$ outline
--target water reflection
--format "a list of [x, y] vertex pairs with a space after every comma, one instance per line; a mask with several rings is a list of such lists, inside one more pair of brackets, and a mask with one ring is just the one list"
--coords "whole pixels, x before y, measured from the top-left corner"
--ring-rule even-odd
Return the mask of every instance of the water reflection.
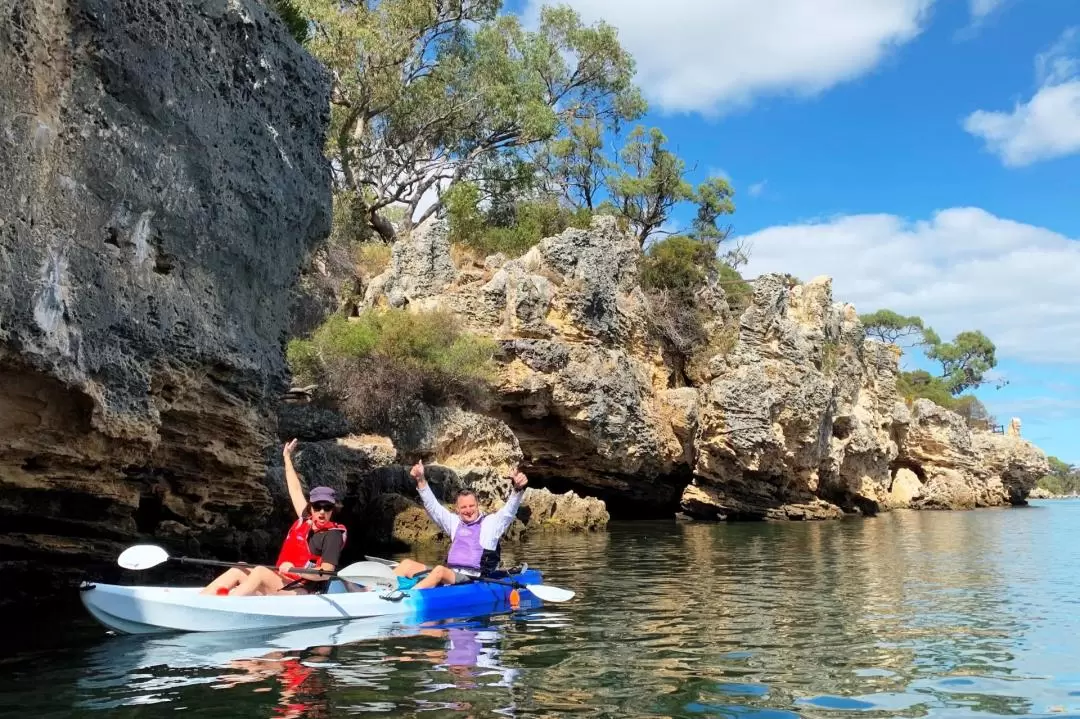
[[1022, 510], [961, 513], [900, 513], [867, 521], [712, 526], [676, 523], [625, 524], [599, 535], [537, 537], [523, 547], [506, 547], [509, 561], [526, 561], [545, 570], [545, 582], [575, 588], [576, 600], [496, 617], [451, 620], [415, 627], [369, 620], [262, 635], [180, 635], [162, 638], [96, 638], [83, 651], [35, 657], [31, 663], [0, 665], [0, 700], [14, 699], [23, 716], [68, 716], [108, 709], [110, 716], [145, 716], [149, 705], [191, 716], [342, 717], [361, 713], [401, 716], [604, 716], [788, 718], [795, 717], [940, 717], [1066, 715], [1080, 710], [1080, 501]]

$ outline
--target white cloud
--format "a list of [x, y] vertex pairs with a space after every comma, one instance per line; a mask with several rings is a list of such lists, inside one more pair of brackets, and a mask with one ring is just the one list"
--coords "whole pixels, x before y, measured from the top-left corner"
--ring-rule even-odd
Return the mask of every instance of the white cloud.
[[759, 182], [751, 184], [748, 188], [747, 193], [750, 197], [760, 197], [764, 192], [767, 184], [767, 180], [763, 180]]
[[992, 13], [1004, 4], [1005, 0], [969, 0], [969, 5], [970, 13], [973, 19], [978, 20], [984, 18]]
[[766, 272], [789, 272], [804, 280], [819, 275], [833, 276], [835, 300], [852, 303], [861, 314], [885, 307], [906, 315], [919, 315], [947, 339], [966, 329], [981, 329], [997, 345], [999, 357], [1039, 362], [1080, 363], [1080, 258], [1080, 242], [1043, 228], [1003, 219], [976, 208], [953, 208], [936, 213], [930, 220], [910, 222], [893, 215], [857, 215], [804, 224], [771, 227], [748, 236], [754, 247], [745, 275], [749, 277]]
[[1002, 416], [1013, 417], [1020, 417], [1031, 416], [1043, 421], [1050, 420], [1062, 420], [1075, 418], [1080, 412], [1080, 398], [1069, 398], [1042, 396], [1033, 396], [1024, 398], [994, 402], [994, 411], [998, 413], [1000, 422]]
[[[865, 74], [880, 64], [892, 49], [916, 38], [933, 0], [689, 0], [667, 0], [661, 4], [629, 0], [566, 0], [588, 23], [603, 19], [618, 28], [621, 43], [634, 54], [638, 68], [638, 82], [651, 100], [666, 110], [715, 112], [750, 103], [758, 96], [783, 94], [812, 95]], [[542, 0], [530, 0], [527, 13], [535, 17]]]
[[1080, 27], [1067, 30], [1050, 49], [1036, 57], [1036, 78], [1040, 88], [1028, 102], [1017, 104], [1012, 111], [975, 111], [966, 118], [963, 124], [966, 131], [983, 139], [989, 149], [1000, 157], [1005, 165], [1015, 167], [1080, 152], [1080, 55], [1077, 46], [1080, 41]]

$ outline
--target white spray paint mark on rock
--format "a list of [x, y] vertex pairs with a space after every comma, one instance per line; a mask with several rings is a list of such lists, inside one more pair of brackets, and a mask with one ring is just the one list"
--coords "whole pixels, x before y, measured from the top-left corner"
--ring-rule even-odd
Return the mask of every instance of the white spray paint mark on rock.
[[70, 342], [65, 317], [67, 310], [69, 295], [67, 272], [68, 268], [67, 260], [61, 250], [52, 247], [41, 268], [41, 286], [34, 296], [33, 315], [36, 323], [45, 335], [48, 343], [64, 355], [70, 354]]
[[150, 257], [152, 249], [149, 243], [149, 239], [151, 232], [151, 228], [150, 221], [154, 213], [152, 210], [145, 210], [139, 217], [132, 232], [131, 240], [134, 247], [135, 257], [135, 264], [140, 265], [147, 261]]
[[289, 168], [293, 169], [291, 162], [285, 152], [279, 140], [279, 133], [273, 126], [266, 122], [265, 126], [271, 135], [282, 159]]

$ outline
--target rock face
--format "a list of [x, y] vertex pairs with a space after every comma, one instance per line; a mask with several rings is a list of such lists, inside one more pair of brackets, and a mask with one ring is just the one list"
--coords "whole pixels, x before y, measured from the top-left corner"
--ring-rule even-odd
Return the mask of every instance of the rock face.
[[695, 517], [806, 518], [839, 516], [844, 509], [882, 502], [889, 465], [898, 450], [889, 433], [895, 401], [895, 356], [883, 345], [862, 341], [862, 330], [853, 306], [833, 304], [829, 280], [822, 277], [792, 288], [779, 276], [765, 276], [755, 283], [753, 302], [739, 320], [737, 339], [730, 351], [710, 358], [708, 383], [701, 388], [700, 418], [696, 436], [695, 484], [684, 497], [683, 510]]
[[[308, 487], [318, 484], [334, 487], [343, 501], [341, 520], [350, 527], [350, 536], [359, 537], [363, 546], [405, 550], [411, 545], [445, 539], [430, 520], [417, 499], [415, 483], [407, 473], [415, 456], [425, 456], [425, 473], [436, 495], [449, 504], [460, 489], [474, 490], [483, 511], [492, 512], [502, 506], [511, 492], [507, 474], [522, 461], [522, 453], [513, 432], [500, 420], [454, 408], [433, 408], [421, 445], [410, 449], [407, 457], [386, 437], [349, 435], [327, 438], [343, 420], [315, 405], [293, 405], [289, 411], [292, 425], [309, 428], [317, 439], [300, 444], [295, 460], [298, 472]], [[581, 497], [571, 492], [560, 494], [530, 487], [526, 492], [518, 518], [506, 536], [512, 540], [528, 532], [556, 530], [589, 531], [604, 528], [610, 518], [603, 502], [591, 497]], [[288, 503], [279, 444], [269, 462], [267, 482], [275, 498], [274, 526], [288, 526]]]
[[432, 225], [395, 247], [393, 265], [369, 286], [365, 301], [370, 306], [453, 309], [473, 331], [496, 338], [502, 346], [500, 383], [491, 416], [503, 422], [517, 439], [528, 473], [546, 487], [601, 497], [618, 516], [669, 516], [674, 512], [699, 519], [819, 519], [905, 507], [963, 507], [1022, 502], [1045, 466], [1045, 455], [1020, 438], [970, 430], [962, 418], [924, 401], [910, 408], [897, 395], [898, 349], [866, 339], [854, 307], [834, 302], [828, 277], [794, 285], [787, 276], [767, 275], [755, 280], [750, 305], [737, 317], [729, 316], [721, 287], [711, 287], [700, 300], [715, 309], [708, 340], [690, 369], [677, 362], [655, 332], [655, 309], [638, 284], [638, 242], [619, 232], [612, 218], [598, 217], [589, 230], [570, 230], [542, 242], [514, 261], [498, 255], [452, 267], [445, 232]]
[[[664, 365], [659, 346], [646, 335], [646, 300], [638, 286], [637, 266], [641, 254], [636, 241], [618, 230], [612, 217], [600, 217], [589, 230], [571, 230], [544, 240], [518, 260], [492, 256], [483, 267], [470, 267], [447, 274], [447, 259], [431, 259], [449, 251], [445, 236], [433, 231], [418, 232], [418, 238], [395, 245], [393, 265], [371, 283], [366, 300], [372, 306], [449, 307], [465, 319], [471, 329], [500, 339], [505, 367], [492, 415], [506, 423], [518, 440], [531, 478], [555, 490], [582, 488], [606, 501], [609, 507], [629, 506], [660, 517], [673, 514], [690, 473], [689, 429], [696, 402], [692, 391], [669, 390], [671, 370]], [[436, 267], [429, 278], [405, 280], [401, 272], [412, 267]], [[383, 288], [422, 287], [424, 292], [404, 293]]]
[[0, 240], [0, 521], [5, 573], [47, 555], [53, 564], [94, 559], [114, 560], [117, 548], [148, 533], [233, 552], [258, 542], [271, 499], [263, 482], [262, 450], [274, 438], [270, 400], [284, 387], [283, 337], [288, 296], [305, 256], [328, 233], [330, 212], [329, 167], [321, 152], [328, 115], [329, 82], [319, 65], [292, 41], [279, 20], [256, 0], [17, 0], [0, 4]]
[[923, 486], [911, 499], [912, 506], [930, 508], [969, 508], [1022, 503], [1034, 488], [1038, 479], [1048, 473], [1050, 468], [1046, 455], [1016, 433], [1002, 435], [985, 432], [971, 432], [962, 418], [926, 400], [917, 400], [912, 408], [911, 421], [900, 434], [901, 464], [912, 470]]

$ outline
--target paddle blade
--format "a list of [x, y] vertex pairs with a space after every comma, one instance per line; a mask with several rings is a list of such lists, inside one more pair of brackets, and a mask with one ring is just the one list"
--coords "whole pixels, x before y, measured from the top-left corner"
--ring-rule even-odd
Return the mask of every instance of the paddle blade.
[[526, 589], [538, 598], [544, 601], [555, 602], [563, 602], [568, 601], [575, 596], [575, 592], [562, 588], [549, 585], [539, 584], [527, 584]]
[[160, 547], [153, 545], [136, 545], [125, 550], [119, 555], [117, 562], [121, 567], [131, 570], [144, 570], [158, 565], [170, 559], [168, 553]]
[[397, 588], [397, 576], [393, 574], [392, 569], [384, 564], [372, 561], [365, 561], [351, 564], [336, 572], [338, 577], [351, 582], [368, 585], [388, 586], [392, 588]]

